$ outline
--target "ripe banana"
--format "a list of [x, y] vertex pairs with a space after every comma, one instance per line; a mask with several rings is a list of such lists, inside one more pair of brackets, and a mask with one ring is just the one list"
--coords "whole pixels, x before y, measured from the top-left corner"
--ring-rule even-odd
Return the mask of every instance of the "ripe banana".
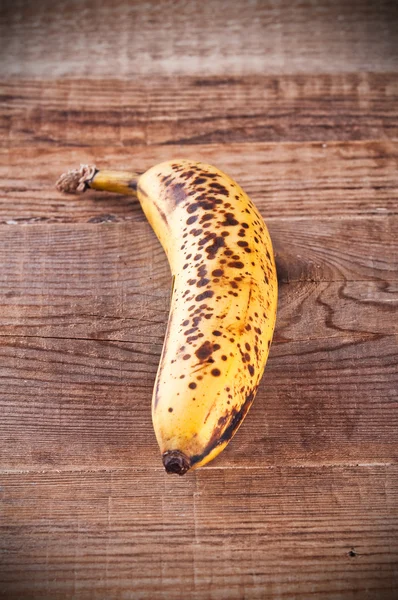
[[219, 454], [234, 435], [251, 406], [266, 364], [275, 324], [277, 301], [277, 279], [271, 240], [265, 223], [246, 193], [228, 176], [213, 166], [188, 160], [173, 160], [155, 166], [142, 174], [121, 171], [99, 170], [92, 166], [82, 165], [80, 169], [64, 174], [57, 182], [57, 189], [68, 192], [83, 191], [88, 188], [117, 192], [136, 196], [166, 253], [173, 277], [173, 288], [168, 325], [153, 393], [152, 414], [154, 427], [166, 471], [182, 475], [189, 469], [202, 466]]

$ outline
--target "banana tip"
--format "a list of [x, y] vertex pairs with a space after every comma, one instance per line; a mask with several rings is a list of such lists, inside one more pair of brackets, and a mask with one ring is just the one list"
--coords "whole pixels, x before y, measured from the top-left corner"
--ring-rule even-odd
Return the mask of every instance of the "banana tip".
[[179, 475], [183, 475], [189, 470], [190, 466], [190, 462], [186, 455], [178, 450], [174, 450], [165, 452], [162, 457], [164, 466], [167, 473], [175, 473]]

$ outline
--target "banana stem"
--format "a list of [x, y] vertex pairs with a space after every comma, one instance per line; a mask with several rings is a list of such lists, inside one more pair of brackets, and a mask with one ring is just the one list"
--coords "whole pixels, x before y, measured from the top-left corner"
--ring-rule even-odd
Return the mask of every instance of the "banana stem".
[[140, 176], [138, 173], [126, 171], [104, 170], [99, 170], [93, 165], [81, 165], [79, 169], [75, 169], [61, 175], [56, 183], [56, 187], [59, 191], [67, 193], [81, 193], [85, 191], [89, 188], [103, 191], [107, 191], [127, 195], [137, 196], [137, 190], [138, 180]]

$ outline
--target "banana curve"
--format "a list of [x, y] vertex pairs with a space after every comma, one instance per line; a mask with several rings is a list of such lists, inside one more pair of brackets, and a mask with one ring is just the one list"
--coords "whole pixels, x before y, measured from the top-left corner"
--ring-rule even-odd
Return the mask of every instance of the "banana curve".
[[228, 443], [239, 427], [252, 403], [265, 366], [275, 324], [277, 293], [276, 273], [271, 242], [266, 226], [250, 199], [232, 179], [211, 165], [178, 159], [157, 165], [140, 177], [137, 192], [142, 208], [166, 252], [174, 279], [174, 291], [171, 301], [169, 320], [153, 394], [152, 409], [155, 432], [164, 460], [166, 470], [183, 474], [190, 468], [198, 468], [213, 459]]

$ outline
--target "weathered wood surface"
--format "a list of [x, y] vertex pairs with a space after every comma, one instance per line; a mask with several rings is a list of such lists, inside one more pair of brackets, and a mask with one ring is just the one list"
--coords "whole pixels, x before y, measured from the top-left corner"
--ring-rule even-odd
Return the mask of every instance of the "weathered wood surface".
[[398, 549], [397, 510], [398, 503], [397, 466], [374, 466], [366, 467], [281, 467], [241, 469], [210, 468], [184, 480], [171, 479], [159, 472], [144, 468], [91, 472], [53, 472], [10, 474], [3, 476], [2, 487], [4, 528], [0, 546], [5, 549], [3, 594], [6, 599], [38, 598], [90, 600], [100, 598], [207, 600], [213, 598], [262, 600], [268, 598], [386, 599], [394, 599], [395, 559]]
[[191, 158], [214, 164], [235, 178], [255, 202], [265, 219], [277, 217], [322, 217], [375, 215], [380, 216], [398, 213], [398, 142], [387, 140], [350, 142], [258, 143], [211, 144], [191, 146], [170, 145], [142, 146], [132, 149], [128, 147], [104, 146], [50, 149], [45, 146], [2, 148], [0, 152], [0, 224], [25, 224], [39, 222], [64, 222], [145, 221], [144, 216], [136, 199], [89, 191], [84, 196], [64, 195], [55, 190], [54, 183], [61, 173], [81, 163], [93, 163], [102, 168], [116, 165], [120, 168], [144, 171], [152, 165], [174, 157]]
[[306, 2], [298, 0], [255, 0], [251, 2], [223, 0], [176, 2], [170, 0], [142, 2], [76, 0], [60, 3], [42, 0], [34, 5], [22, 0], [2, 0], [0, 34], [1, 52], [8, 60], [2, 60], [0, 72], [7, 75], [32, 76], [43, 78], [64, 76], [108, 77], [117, 73], [126, 79], [140, 75], [150, 77], [162, 75], [177, 76], [187, 74], [230, 76], [235, 75], [271, 73], [323, 73], [396, 70], [398, 51], [396, 34], [398, 25], [398, 10], [395, 0], [345, 0]]
[[[3, 407], [4, 466], [14, 469], [55, 468], [110, 468], [146, 464], [156, 469], [159, 460], [149, 414], [150, 397], [165, 330], [169, 301], [170, 274], [164, 253], [147, 223], [132, 223], [43, 225], [3, 228], [1, 256], [9, 257], [2, 278], [0, 354], [5, 367]], [[365, 461], [390, 462], [396, 459], [395, 433], [397, 429], [396, 396], [398, 381], [396, 362], [398, 326], [394, 318], [398, 307], [397, 271], [392, 268], [397, 258], [397, 217], [338, 219], [275, 219], [269, 224], [277, 251], [280, 286], [278, 325], [267, 371], [253, 409], [236, 439], [217, 461], [221, 465], [251, 466], [255, 455], [256, 464], [342, 464]], [[24, 401], [20, 397], [22, 384]]]
[[[174, 3], [74, 0], [63, 3], [4, 1], [0, 5], [0, 348], [0, 597], [11, 600], [154, 600], [287, 600], [396, 600], [398, 585], [397, 440], [398, 422], [398, 247], [398, 143], [397, 4], [391, 0], [354, 2], [226, 1]], [[180, 479], [164, 475], [151, 422], [150, 399], [165, 330], [170, 296], [170, 276], [166, 259], [136, 200], [91, 191], [80, 197], [60, 195], [53, 186], [60, 173], [83, 162], [141, 170], [177, 155], [214, 163], [240, 181], [267, 220], [276, 251], [280, 290], [277, 328], [266, 372], [253, 407], [234, 440], [215, 462]]]
[[[161, 345], [161, 334], [147, 334], [147, 327], [131, 341], [100, 339], [74, 339], [33, 336], [0, 337], [0, 354], [3, 367], [1, 403], [2, 407], [1, 437], [3, 441], [2, 464], [5, 469], [95, 469], [145, 465], [149, 470], [161, 467], [151, 423], [150, 401]], [[346, 334], [329, 338], [307, 336], [300, 339], [276, 342], [255, 403], [239, 433], [215, 464], [221, 467], [264, 465], [390, 463], [396, 460], [397, 405], [396, 336], [376, 334]]]
[[385, 74], [363, 73], [358, 74], [258, 76], [231, 78], [200, 78], [196, 77], [121, 79], [31, 79], [3, 79], [1, 86], [2, 116], [0, 122], [3, 145], [9, 146], [46, 145], [56, 149], [58, 145], [75, 147], [83, 145], [122, 146], [165, 144], [193, 145], [211, 143], [251, 142], [360, 140], [398, 138], [397, 106], [398, 98], [398, 75], [394, 72]]
[[[31, 297], [41, 305], [44, 299], [47, 306], [54, 296], [68, 294], [73, 301], [73, 294], [80, 295], [91, 283], [93, 296], [116, 296], [120, 293], [127, 294], [132, 290], [150, 293], [170, 277], [165, 255], [154, 233], [147, 222], [93, 224], [89, 223], [41, 225], [25, 227], [3, 226], [0, 242], [0, 258], [5, 262], [0, 277], [2, 281], [2, 295], [29, 309]], [[274, 246], [280, 282], [304, 281], [328, 282], [363, 281], [377, 283], [398, 280], [398, 216], [387, 217], [307, 219], [269, 219], [268, 224]], [[69, 284], [66, 291], [62, 284], [63, 280]], [[128, 303], [123, 305], [123, 310], [129, 310]], [[83, 295], [81, 301], [87, 304], [87, 298]], [[6, 314], [3, 307], [0, 319]]]

